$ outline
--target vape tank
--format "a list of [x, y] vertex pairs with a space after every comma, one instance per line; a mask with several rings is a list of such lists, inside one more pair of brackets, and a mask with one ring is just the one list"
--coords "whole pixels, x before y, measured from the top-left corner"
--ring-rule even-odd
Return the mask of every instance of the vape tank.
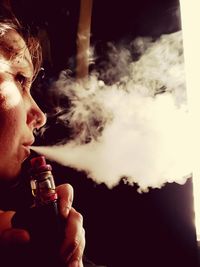
[[57, 195], [55, 190], [55, 186], [54, 179], [52, 173], [52, 169], [51, 165], [47, 164], [44, 156], [38, 156], [40, 157], [32, 158], [31, 161], [31, 178], [30, 182], [33, 196], [34, 196], [35, 200], [35, 205], [36, 207], [40, 207], [48, 205], [52, 205], [54, 202], [54, 208], [57, 213]]

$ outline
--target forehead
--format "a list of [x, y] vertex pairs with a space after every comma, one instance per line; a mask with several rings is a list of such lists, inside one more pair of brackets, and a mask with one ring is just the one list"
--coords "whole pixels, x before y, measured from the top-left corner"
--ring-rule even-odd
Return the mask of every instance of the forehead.
[[25, 42], [21, 36], [14, 30], [9, 30], [9, 31], [4, 34], [4, 35], [0, 37], [0, 61], [2, 60], [6, 60], [11, 69], [15, 69], [16, 68], [20, 71], [24, 71], [28, 74], [26, 75], [32, 76], [33, 74], [33, 67], [32, 63], [31, 56]]

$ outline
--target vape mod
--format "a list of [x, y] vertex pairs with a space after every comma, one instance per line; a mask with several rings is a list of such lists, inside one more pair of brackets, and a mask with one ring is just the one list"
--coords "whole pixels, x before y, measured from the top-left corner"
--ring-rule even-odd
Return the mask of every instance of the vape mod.
[[13, 227], [18, 228], [26, 229], [30, 234], [31, 240], [30, 245], [30, 249], [33, 253], [32, 260], [38, 258], [40, 266], [62, 266], [59, 257], [59, 249], [62, 238], [62, 230], [61, 219], [59, 215], [58, 208], [58, 201], [56, 192], [55, 187], [54, 179], [51, 170], [52, 170], [51, 165], [47, 164], [44, 156], [39, 156], [31, 159], [31, 187], [34, 198], [34, 206], [26, 210], [21, 211], [17, 211], [12, 220]]

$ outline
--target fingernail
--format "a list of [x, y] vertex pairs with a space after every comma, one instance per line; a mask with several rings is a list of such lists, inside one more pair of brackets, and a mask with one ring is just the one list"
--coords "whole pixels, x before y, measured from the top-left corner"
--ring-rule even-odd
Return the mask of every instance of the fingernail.
[[79, 261], [75, 260], [73, 261], [69, 264], [69, 267], [79, 267]]

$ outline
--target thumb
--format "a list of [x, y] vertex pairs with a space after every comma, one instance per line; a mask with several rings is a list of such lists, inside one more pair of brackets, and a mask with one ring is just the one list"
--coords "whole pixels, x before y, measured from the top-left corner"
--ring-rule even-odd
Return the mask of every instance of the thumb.
[[18, 229], [10, 228], [11, 229], [7, 229], [2, 232], [0, 238], [0, 245], [3, 246], [13, 245], [20, 244], [24, 244], [30, 241], [30, 236], [28, 232], [22, 229]]

